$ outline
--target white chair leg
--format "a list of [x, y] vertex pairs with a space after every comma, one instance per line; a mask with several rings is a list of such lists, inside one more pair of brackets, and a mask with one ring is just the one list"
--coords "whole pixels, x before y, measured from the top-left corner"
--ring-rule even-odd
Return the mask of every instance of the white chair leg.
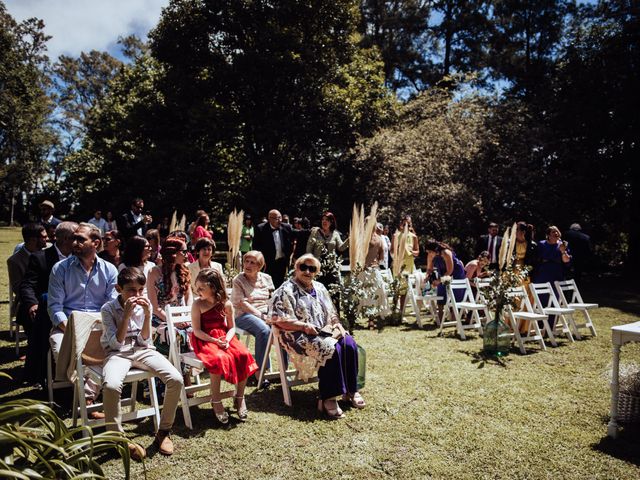
[[134, 380], [131, 385], [130, 409], [130, 412], [135, 412], [137, 407], [137, 388], [138, 382]]
[[160, 421], [159, 406], [159, 402], [157, 396], [157, 391], [155, 381], [155, 376], [148, 379], [149, 390], [151, 403], [151, 404], [154, 409], [154, 414], [153, 418], [155, 430], [157, 432], [159, 428]]
[[284, 356], [279, 342], [276, 341], [275, 343], [278, 362], [280, 373], [281, 384], [283, 393], [284, 400], [286, 405], [290, 407], [292, 406], [292, 401], [291, 397], [289, 381], [287, 375], [287, 366], [284, 360]]
[[260, 368], [258, 379], [258, 386], [262, 385], [264, 377], [266, 366], [269, 360], [270, 352], [274, 342], [273, 334], [273, 330], [271, 330], [269, 335], [267, 344]]

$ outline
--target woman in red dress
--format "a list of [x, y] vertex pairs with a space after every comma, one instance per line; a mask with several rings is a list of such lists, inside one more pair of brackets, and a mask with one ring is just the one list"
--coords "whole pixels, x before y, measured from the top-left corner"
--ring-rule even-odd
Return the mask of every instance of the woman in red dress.
[[210, 268], [200, 270], [196, 280], [196, 287], [199, 298], [192, 304], [192, 346], [195, 353], [210, 373], [212, 406], [217, 419], [223, 426], [229, 423], [229, 417], [222, 404], [220, 385], [222, 377], [229, 383], [236, 384], [234, 403], [239, 419], [245, 421], [248, 414], [244, 398], [244, 392], [247, 378], [258, 370], [257, 364], [248, 350], [235, 336], [235, 330], [233, 308], [227, 297], [223, 279], [219, 272]]

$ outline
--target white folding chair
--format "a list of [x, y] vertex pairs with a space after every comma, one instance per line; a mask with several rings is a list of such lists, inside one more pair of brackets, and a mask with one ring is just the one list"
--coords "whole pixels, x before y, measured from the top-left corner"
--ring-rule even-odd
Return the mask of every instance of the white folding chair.
[[560, 306], [553, 290], [551, 282], [537, 284], [533, 283], [529, 285], [534, 301], [534, 309], [536, 313], [542, 314], [555, 317], [550, 326], [554, 336], [559, 329], [561, 333], [566, 335], [572, 343], [574, 340], [574, 333], [577, 339], [582, 338], [575, 327], [575, 323], [573, 317], [574, 309]]
[[[105, 419], [90, 419], [88, 413], [103, 410], [103, 403], [96, 402], [87, 406], [85, 399], [85, 375], [89, 376], [92, 380], [101, 386], [103, 379], [103, 365], [105, 353], [100, 343], [100, 339], [102, 332], [102, 321], [98, 313], [92, 320], [87, 316], [77, 317], [68, 323], [67, 328], [80, 328], [79, 322], [84, 321], [93, 321], [93, 327], [82, 356], [80, 354], [76, 361], [76, 379], [74, 383], [74, 391], [72, 421], [74, 428], [78, 422], [78, 412], [82, 426], [100, 426], [105, 424]], [[154, 375], [149, 371], [133, 368], [125, 376], [124, 383], [131, 383], [131, 396], [121, 400], [121, 405], [130, 407], [130, 411], [122, 414], [122, 422], [130, 421], [151, 416], [153, 419], [155, 430], [158, 430], [160, 415]], [[138, 410], [136, 400], [138, 382], [148, 380], [151, 405], [150, 407]], [[88, 432], [83, 430], [83, 436], [88, 436]]]
[[[447, 299], [444, 307], [445, 311], [440, 324], [439, 336], [445, 327], [455, 326], [462, 340], [466, 340], [465, 330], [472, 329], [477, 330], [480, 335], [482, 335], [482, 327], [479, 312], [483, 312], [487, 318], [490, 318], [487, 305], [479, 303], [475, 301], [469, 280], [467, 278], [458, 280], [451, 280], [447, 285]], [[463, 296], [461, 301], [456, 301], [455, 294], [456, 291], [463, 291]], [[471, 318], [468, 323], [463, 323], [463, 319], [467, 312], [471, 312]], [[450, 316], [453, 315], [453, 320]]]
[[[203, 382], [201, 376], [206, 369], [201, 360], [200, 361], [192, 350], [181, 354], [179, 344], [176, 338], [174, 323], [191, 323], [191, 306], [165, 306], [165, 312], [167, 323], [167, 336], [169, 344], [169, 359], [178, 371], [182, 371], [182, 364], [186, 365], [190, 370], [190, 375], [194, 377], [195, 381], [193, 385], [184, 386], [181, 393], [181, 407], [185, 424], [189, 429], [193, 429], [193, 425], [190, 413], [190, 408], [205, 403], [211, 402], [210, 386], [210, 382]], [[227, 391], [221, 391], [221, 399], [233, 397], [235, 390], [229, 390]], [[196, 395], [197, 392], [207, 391], [206, 395]]]
[[[474, 278], [474, 282], [476, 289], [476, 303], [483, 304], [487, 304], [487, 301], [485, 297], [484, 293], [491, 283], [491, 278]], [[487, 318], [486, 321], [490, 321], [490, 318]]]
[[[276, 326], [271, 326], [271, 331], [259, 375], [258, 381], [258, 385], [261, 385], [264, 379], [273, 380], [271, 379], [280, 378], [284, 401], [287, 406], [292, 406], [292, 402], [290, 389], [294, 386], [316, 382], [318, 381], [317, 374], [308, 379], [304, 380], [300, 377], [299, 372], [295, 369], [288, 369], [288, 365], [285, 359], [279, 339], [279, 330]], [[276, 347], [276, 355], [278, 367], [278, 371], [269, 373], [265, 372], [266, 363], [269, 358], [272, 346]]]
[[389, 306], [387, 284], [382, 275], [380, 270], [376, 268], [367, 268], [360, 273], [360, 278], [368, 288], [370, 287], [374, 291], [372, 296], [361, 298], [359, 300], [358, 308], [361, 311], [367, 308], [375, 308], [375, 310], [380, 316], [385, 317], [390, 313]]
[[589, 313], [590, 310], [599, 308], [599, 305], [595, 303], [588, 303], [584, 302], [574, 279], [563, 281], [555, 281], [556, 291], [558, 292], [559, 302], [561, 307], [570, 308], [575, 310], [581, 312], [586, 322], [582, 324], [576, 324], [576, 329], [585, 328], [589, 329], [593, 336], [598, 336]]
[[[547, 350], [542, 333], [539, 328], [538, 321], [543, 322], [544, 327], [553, 346], [557, 346], [553, 332], [548, 323], [548, 316], [543, 314], [535, 313], [524, 286], [511, 288], [508, 294], [510, 298], [515, 299], [518, 306], [515, 310], [509, 305], [506, 307], [512, 330], [512, 335], [522, 354], [526, 354], [526, 349], [524, 345], [527, 342], [537, 342], [543, 350]], [[528, 325], [525, 334], [519, 330], [524, 322]]]
[[405, 301], [404, 308], [402, 315], [404, 317], [408, 305], [410, 305], [416, 318], [416, 323], [418, 327], [422, 328], [423, 324], [421, 312], [421, 307], [425, 307], [427, 311], [427, 318], [431, 318], [438, 326], [440, 322], [438, 315], [437, 300], [442, 298], [436, 295], [428, 294], [424, 295], [421, 288], [424, 280], [424, 276], [421, 272], [408, 275], [408, 280], [407, 301]]
[[71, 382], [67, 381], [59, 381], [55, 380], [54, 375], [53, 362], [54, 364], [53, 354], [52, 350], [49, 348], [47, 356], [47, 381], [48, 397], [49, 403], [52, 407], [55, 404], [54, 399], [54, 390], [61, 388], [73, 387], [75, 385]]

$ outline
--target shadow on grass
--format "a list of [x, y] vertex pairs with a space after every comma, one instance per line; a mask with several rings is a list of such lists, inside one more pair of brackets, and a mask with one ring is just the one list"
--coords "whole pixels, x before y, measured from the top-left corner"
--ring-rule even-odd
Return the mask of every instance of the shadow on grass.
[[[640, 466], [640, 424], [626, 426], [620, 430], [618, 437], [614, 439], [608, 436], [603, 437], [599, 442], [591, 445], [592, 450], [597, 451], [618, 459], [624, 461]], [[603, 425], [608, 424], [609, 416], [603, 417]]]
[[593, 277], [584, 279], [578, 283], [582, 296], [586, 302], [597, 302], [600, 306], [614, 308], [630, 314], [640, 315], [640, 296], [637, 295], [640, 290], [640, 281], [636, 278], [629, 279], [618, 276], [607, 275], [597, 278]]
[[498, 356], [491, 354], [487, 354], [485, 351], [473, 352], [461, 350], [458, 350], [459, 353], [462, 353], [472, 358], [471, 363], [478, 365], [478, 369], [481, 369], [487, 366], [493, 365], [502, 367], [506, 369], [507, 363], [509, 361], [508, 357]]

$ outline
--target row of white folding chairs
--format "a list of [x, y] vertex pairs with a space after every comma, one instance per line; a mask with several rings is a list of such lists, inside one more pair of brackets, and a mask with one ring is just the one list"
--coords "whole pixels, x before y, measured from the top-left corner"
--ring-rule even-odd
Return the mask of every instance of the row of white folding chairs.
[[[529, 285], [535, 305], [530, 303], [526, 290], [522, 287], [511, 289], [510, 296], [517, 297], [520, 308], [514, 312], [511, 308], [507, 309], [511, 323], [513, 341], [517, 343], [522, 353], [525, 353], [524, 341], [537, 341], [544, 349], [544, 341], [535, 320], [541, 321], [553, 346], [557, 345], [554, 333], [564, 334], [572, 341], [576, 338], [581, 339], [580, 328], [588, 328], [592, 335], [596, 336], [596, 331], [589, 313], [591, 309], [597, 308], [598, 304], [584, 303], [574, 280], [556, 282], [559, 301], [550, 283]], [[474, 298], [469, 279], [461, 280], [452, 280], [447, 286], [447, 301], [445, 307], [446, 311], [440, 327], [440, 334], [444, 327], [455, 326], [461, 339], [466, 339], [464, 330], [475, 329], [482, 335], [481, 312], [486, 320], [490, 320], [490, 313], [482, 292], [490, 283], [490, 279], [479, 279], [476, 283], [477, 293]], [[585, 319], [584, 323], [578, 324], [573, 316], [576, 311], [581, 312]], [[526, 321], [529, 326], [524, 335], [519, 335], [520, 323]], [[456, 300], [455, 291], [464, 291], [461, 301]], [[464, 322], [467, 312], [471, 312], [470, 322]], [[552, 315], [555, 319], [550, 326], [547, 317]]]
[[[438, 314], [437, 301], [442, 298], [432, 294], [424, 294], [422, 286], [425, 282], [425, 274], [419, 270], [412, 274], [409, 274], [407, 280], [408, 284], [407, 297], [402, 314], [403, 318], [409, 306], [410, 306], [416, 318], [416, 323], [418, 327], [422, 328], [423, 324], [423, 318], [426, 320], [431, 319], [439, 326], [440, 320]], [[423, 314], [422, 309], [426, 312]]]

